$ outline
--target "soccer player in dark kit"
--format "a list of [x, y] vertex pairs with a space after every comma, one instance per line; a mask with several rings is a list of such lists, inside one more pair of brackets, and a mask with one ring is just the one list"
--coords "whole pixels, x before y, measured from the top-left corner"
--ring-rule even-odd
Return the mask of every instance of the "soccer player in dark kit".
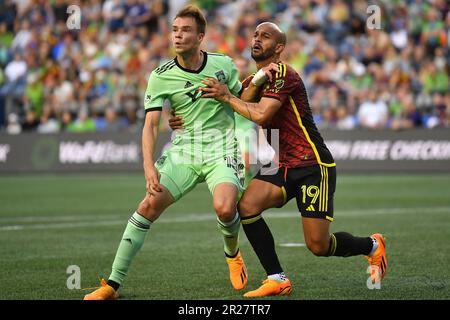
[[[333, 199], [336, 186], [336, 165], [314, 122], [304, 83], [297, 72], [291, 67], [280, 61], [280, 55], [286, 46], [286, 35], [276, 24], [267, 22], [257, 26], [252, 39], [251, 53], [259, 71], [245, 80], [242, 85], [255, 91], [254, 98], [244, 101], [231, 94], [227, 86], [219, 83], [216, 79], [208, 78], [204, 79], [203, 98], [212, 98], [228, 104], [234, 111], [255, 122], [269, 131], [275, 129], [279, 130], [279, 167], [271, 172], [264, 172], [263, 168], [250, 183], [239, 203], [238, 208], [245, 233], [266, 272], [268, 277], [258, 289], [245, 293], [245, 297], [259, 297], [277, 295], [288, 295], [291, 291], [291, 283], [284, 273], [276, 253], [273, 236], [262, 216], [262, 212], [270, 208], [282, 207], [291, 199], [296, 198], [298, 209], [301, 214], [305, 240], [307, 247], [314, 255], [328, 257], [332, 256], [347, 257], [358, 255], [365, 255], [371, 267], [371, 276], [373, 284], [383, 278], [387, 268], [385, 241], [383, 235], [376, 233], [366, 237], [357, 237], [345, 232], [330, 233], [330, 224], [333, 220]], [[269, 79], [264, 68], [274, 63], [278, 65], [276, 74]], [[270, 133], [268, 139], [270, 143]]]

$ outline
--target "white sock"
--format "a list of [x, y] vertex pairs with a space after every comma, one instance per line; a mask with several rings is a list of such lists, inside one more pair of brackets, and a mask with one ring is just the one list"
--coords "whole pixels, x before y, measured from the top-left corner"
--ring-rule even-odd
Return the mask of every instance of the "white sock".
[[273, 274], [268, 276], [268, 279], [273, 280], [280, 282], [286, 281], [287, 279], [287, 278], [284, 272], [280, 272], [282, 273]]
[[377, 249], [379, 245], [377, 240], [375, 239], [377, 238], [372, 237], [371, 238], [373, 242], [373, 247], [371, 251], [368, 256], [372, 256], [375, 252]]

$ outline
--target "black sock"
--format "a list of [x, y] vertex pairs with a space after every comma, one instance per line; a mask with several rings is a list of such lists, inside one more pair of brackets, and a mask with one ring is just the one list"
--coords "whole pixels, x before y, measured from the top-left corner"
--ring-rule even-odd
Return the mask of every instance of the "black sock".
[[241, 218], [242, 225], [245, 233], [248, 239], [267, 274], [270, 275], [284, 272], [279, 262], [275, 249], [274, 239], [270, 230], [261, 215], [251, 217]]
[[339, 232], [331, 234], [330, 245], [328, 256], [333, 256], [348, 257], [358, 255], [368, 255], [371, 251], [373, 247], [373, 241], [371, 237], [356, 237], [348, 233], [344, 232]]
[[119, 289], [120, 286], [121, 285], [116, 282], [111, 280], [108, 280], [107, 283], [110, 286], [116, 291]]

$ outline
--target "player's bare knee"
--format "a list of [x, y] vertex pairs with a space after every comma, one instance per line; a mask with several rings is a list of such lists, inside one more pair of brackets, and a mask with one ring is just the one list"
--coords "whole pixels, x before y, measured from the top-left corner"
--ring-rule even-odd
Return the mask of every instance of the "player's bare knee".
[[257, 210], [260, 209], [255, 206], [255, 205], [249, 202], [244, 199], [242, 199], [238, 204], [238, 211], [241, 217], [243, 218], [257, 214], [261, 212], [261, 211]]
[[310, 241], [306, 241], [307, 248], [308, 248], [310, 252], [311, 252], [316, 256], [326, 256], [328, 252], [329, 248], [329, 242], [327, 242], [319, 240], [308, 240]]
[[155, 197], [147, 195], [140, 203], [137, 211], [143, 216], [148, 219], [152, 221], [154, 221], [159, 217], [160, 213], [158, 209], [157, 208], [157, 204], [155, 200]]
[[216, 201], [214, 204], [214, 208], [218, 217], [220, 221], [227, 222], [232, 221], [236, 214], [236, 207], [235, 203], [231, 202], [221, 201]]

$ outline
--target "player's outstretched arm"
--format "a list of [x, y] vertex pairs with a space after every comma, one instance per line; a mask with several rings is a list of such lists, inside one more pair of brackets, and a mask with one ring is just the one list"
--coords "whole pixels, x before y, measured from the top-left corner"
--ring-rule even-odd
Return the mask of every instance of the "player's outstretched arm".
[[150, 195], [156, 192], [161, 192], [161, 188], [159, 182], [160, 175], [157, 169], [155, 168], [153, 156], [156, 143], [158, 135], [159, 123], [161, 115], [161, 111], [156, 110], [146, 113], [144, 125], [142, 133], [142, 142], [143, 164], [146, 181], [146, 185], [147, 191]]
[[233, 109], [236, 112], [259, 125], [263, 125], [271, 120], [272, 118], [281, 106], [281, 102], [279, 100], [270, 98], [263, 97], [260, 101], [256, 103], [246, 102], [232, 95], [227, 85], [221, 83], [213, 78], [207, 78], [201, 82], [208, 86], [198, 89], [204, 92], [203, 93], [202, 98], [213, 98], [219, 101], [229, 104]]

